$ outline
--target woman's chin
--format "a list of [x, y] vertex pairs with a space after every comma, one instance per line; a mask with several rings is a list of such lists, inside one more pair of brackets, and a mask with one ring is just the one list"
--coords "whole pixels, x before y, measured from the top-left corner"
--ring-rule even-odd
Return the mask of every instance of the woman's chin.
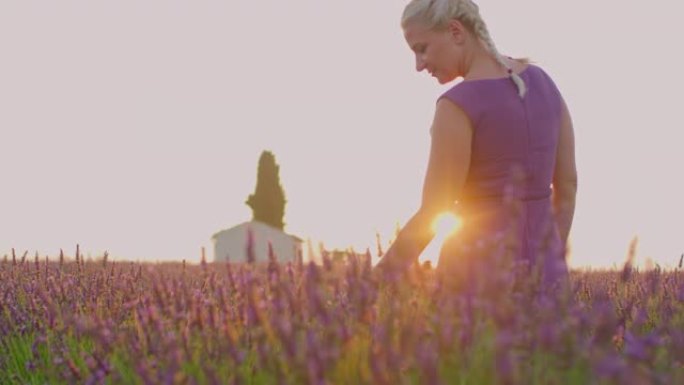
[[453, 80], [454, 80], [454, 77], [447, 77], [439, 75], [433, 75], [441, 86], [442, 85], [449, 83]]

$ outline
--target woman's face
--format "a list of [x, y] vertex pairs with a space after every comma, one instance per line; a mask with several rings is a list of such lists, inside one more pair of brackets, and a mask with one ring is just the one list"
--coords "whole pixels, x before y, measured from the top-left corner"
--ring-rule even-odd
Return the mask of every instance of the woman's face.
[[410, 48], [415, 53], [416, 69], [419, 72], [427, 70], [429, 74], [436, 78], [440, 84], [448, 83], [461, 75], [459, 69], [459, 63], [462, 56], [462, 46], [457, 31], [455, 35], [452, 27], [441, 30], [435, 30], [427, 28], [421, 23], [417, 22], [408, 22], [404, 27], [404, 36]]

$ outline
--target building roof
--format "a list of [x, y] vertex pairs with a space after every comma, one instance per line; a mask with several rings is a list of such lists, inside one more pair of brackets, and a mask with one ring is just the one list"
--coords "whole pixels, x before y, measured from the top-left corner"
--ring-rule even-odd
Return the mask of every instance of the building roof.
[[223, 233], [232, 231], [242, 227], [249, 226], [254, 226], [259, 227], [259, 226], [271, 229], [275, 231], [280, 232], [292, 238], [299, 243], [303, 242], [303, 239], [291, 234], [288, 234], [281, 230], [265, 223], [258, 221], [247, 221], [223, 230], [217, 232], [211, 236], [211, 239], [214, 240]]

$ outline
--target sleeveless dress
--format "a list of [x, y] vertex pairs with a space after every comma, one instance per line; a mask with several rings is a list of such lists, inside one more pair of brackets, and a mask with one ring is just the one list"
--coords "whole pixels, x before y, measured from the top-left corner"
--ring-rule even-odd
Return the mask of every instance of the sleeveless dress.
[[505, 258], [514, 263], [529, 267], [537, 266], [544, 282], [551, 283], [566, 278], [568, 273], [565, 258], [565, 247], [555, 222], [551, 197], [551, 187], [556, 158], [561, 120], [561, 94], [551, 78], [538, 66], [528, 64], [520, 74], [527, 88], [525, 96], [521, 98], [515, 85], [510, 78], [483, 79], [462, 81], [443, 93], [438, 99], [446, 98], [461, 108], [470, 119], [473, 129], [470, 168], [456, 208], [463, 221], [462, 229], [447, 239], [441, 250], [437, 268], [446, 274], [467, 274], [467, 265], [487, 253], [505, 254]]

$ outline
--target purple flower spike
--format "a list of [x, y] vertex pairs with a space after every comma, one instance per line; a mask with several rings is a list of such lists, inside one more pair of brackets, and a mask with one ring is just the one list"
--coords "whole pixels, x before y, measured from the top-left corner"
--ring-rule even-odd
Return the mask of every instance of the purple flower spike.
[[254, 235], [253, 231], [251, 227], [250, 226], [247, 230], [247, 234], [246, 257], [246, 262], [249, 264], [253, 264], [256, 262], [255, 245]]
[[643, 336], [636, 336], [628, 330], [625, 334], [625, 354], [632, 359], [643, 362], [652, 362], [654, 355], [654, 350], [660, 342], [660, 337], [654, 332], [648, 334]]

